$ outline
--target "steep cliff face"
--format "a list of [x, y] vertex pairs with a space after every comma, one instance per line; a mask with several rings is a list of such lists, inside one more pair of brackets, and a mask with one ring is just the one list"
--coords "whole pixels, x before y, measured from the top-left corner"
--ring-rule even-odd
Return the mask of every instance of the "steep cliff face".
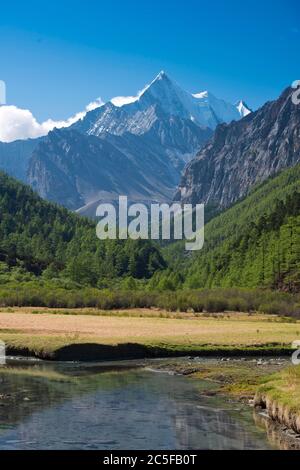
[[293, 103], [291, 97], [293, 90], [289, 87], [282, 94], [278, 100], [267, 103], [257, 111], [248, 115], [241, 120], [218, 126], [213, 137], [186, 167], [174, 199], [189, 203], [213, 203], [223, 208], [230, 205], [247, 194], [250, 188], [285, 168], [293, 166], [300, 161], [300, 106]]

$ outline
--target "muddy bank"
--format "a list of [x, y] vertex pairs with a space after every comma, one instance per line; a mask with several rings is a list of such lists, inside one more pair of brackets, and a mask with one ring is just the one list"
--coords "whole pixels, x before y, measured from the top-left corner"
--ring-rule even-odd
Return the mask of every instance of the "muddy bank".
[[254, 404], [257, 408], [262, 410], [274, 421], [284, 426], [300, 435], [300, 366], [294, 365], [290, 366], [266, 378], [257, 390], [255, 397]]
[[218, 358], [223, 357], [231, 358], [244, 357], [255, 357], [259, 356], [263, 357], [282, 356], [288, 357], [292, 351], [288, 348], [282, 348], [274, 345], [266, 346], [242, 347], [228, 347], [207, 345], [194, 349], [181, 348], [173, 345], [163, 347], [133, 343], [128, 343], [112, 345], [103, 345], [95, 343], [75, 343], [66, 345], [53, 351], [45, 349], [35, 349], [27, 347], [16, 346], [8, 344], [6, 348], [7, 355], [13, 356], [34, 357], [45, 360], [66, 361], [96, 361], [137, 359], [179, 357], [188, 356], [195, 357], [199, 356], [204, 357]]
[[272, 419], [267, 413], [258, 408], [254, 409], [253, 417], [256, 425], [261, 428], [264, 429], [267, 434], [269, 442], [275, 447], [277, 447], [282, 450], [300, 450], [300, 435], [298, 434], [290, 428], [276, 420]]
[[258, 409], [265, 410], [268, 416], [274, 421], [290, 429], [296, 433], [296, 434], [300, 435], [300, 410], [295, 410], [291, 409], [288, 405], [283, 404], [263, 393], [258, 391], [255, 396], [254, 402], [254, 406]]

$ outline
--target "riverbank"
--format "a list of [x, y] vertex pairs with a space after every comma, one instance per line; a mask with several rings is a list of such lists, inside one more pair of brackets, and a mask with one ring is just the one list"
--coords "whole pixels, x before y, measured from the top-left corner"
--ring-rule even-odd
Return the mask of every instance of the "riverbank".
[[266, 430], [270, 440], [283, 449], [300, 449], [300, 366], [289, 366], [290, 360], [283, 358], [232, 359], [224, 358], [220, 361], [213, 361], [201, 362], [201, 358], [177, 362], [176, 360], [163, 364], [159, 367], [164, 370], [171, 370], [177, 373], [189, 376], [192, 379], [203, 379], [214, 384], [214, 387], [203, 392], [209, 395], [217, 394], [226, 396], [229, 400], [236, 399], [245, 403], [254, 408], [253, 415], [256, 424]]
[[235, 358], [225, 357], [213, 359], [203, 362], [201, 357], [197, 358], [188, 358], [183, 361], [174, 359], [163, 363], [159, 365], [159, 369], [164, 370], [169, 370], [182, 375], [188, 376], [192, 379], [202, 379], [214, 384], [214, 393], [224, 395], [234, 398], [249, 404], [254, 404], [254, 397], [259, 387], [267, 380], [269, 376], [281, 371], [289, 365], [289, 358], [277, 356], [263, 358], [258, 356], [254, 358], [239, 357]]
[[269, 377], [258, 389], [256, 393], [254, 402], [255, 406], [265, 410], [272, 419], [291, 429], [298, 434], [300, 434], [300, 366], [292, 366]]
[[72, 310], [56, 309], [12, 308], [0, 310], [0, 339], [6, 344], [7, 354], [30, 356], [52, 360], [82, 360], [86, 361], [183, 356], [255, 356], [289, 355], [292, 351], [290, 346], [300, 332], [300, 321], [273, 315], [253, 314], [230, 312], [219, 314], [172, 313], [158, 309], [136, 309], [117, 311], [103, 311], [95, 309]]

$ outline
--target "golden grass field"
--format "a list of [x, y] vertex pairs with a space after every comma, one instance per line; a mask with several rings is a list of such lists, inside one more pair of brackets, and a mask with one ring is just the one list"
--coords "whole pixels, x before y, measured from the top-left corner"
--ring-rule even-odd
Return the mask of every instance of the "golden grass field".
[[88, 343], [94, 343], [104, 345], [117, 345], [131, 343], [143, 345], [177, 348], [192, 348], [204, 346], [246, 347], [272, 345], [288, 346], [300, 336], [300, 322], [293, 322], [289, 320], [271, 315], [253, 314], [251, 315], [233, 312], [219, 315], [173, 314], [161, 310], [137, 309], [114, 312], [101, 311], [93, 309], [75, 310], [59, 310], [26, 308], [0, 309], [0, 339], [4, 341], [10, 346], [14, 346], [20, 348], [27, 347], [36, 351], [41, 350], [53, 351], [66, 345]]

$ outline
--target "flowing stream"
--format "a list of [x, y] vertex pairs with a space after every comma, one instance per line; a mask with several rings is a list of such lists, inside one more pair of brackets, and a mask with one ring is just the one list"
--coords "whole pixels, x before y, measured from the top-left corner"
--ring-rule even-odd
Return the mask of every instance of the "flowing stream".
[[253, 417], [253, 410], [247, 406], [210, 395], [207, 391], [211, 385], [207, 382], [168, 373], [150, 370], [145, 362], [142, 367], [132, 362], [108, 364], [58, 363], [32, 362], [14, 362], [0, 372], [0, 449], [179, 449], [270, 449], [271, 445], [264, 430], [256, 426]]

